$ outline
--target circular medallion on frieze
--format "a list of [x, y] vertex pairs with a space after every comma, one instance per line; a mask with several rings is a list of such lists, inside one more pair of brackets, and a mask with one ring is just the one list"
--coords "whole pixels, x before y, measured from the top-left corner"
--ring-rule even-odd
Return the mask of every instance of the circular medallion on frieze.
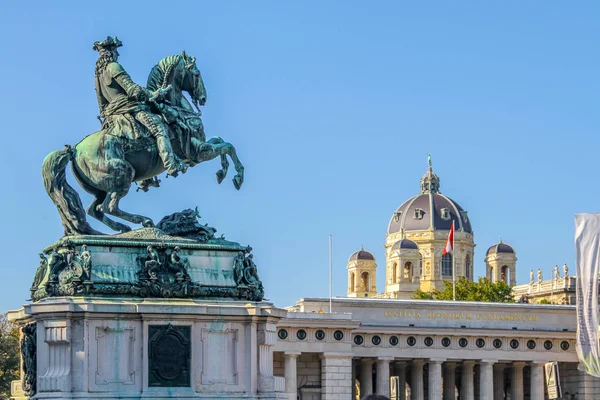
[[315, 336], [317, 340], [323, 340], [325, 337], [325, 332], [322, 330], [318, 330], [315, 332]]
[[396, 336], [391, 336], [389, 339], [389, 341], [390, 345], [394, 346], [398, 345], [399, 341], [398, 337]]
[[533, 340], [528, 340], [527, 345], [528, 349], [532, 350], [535, 349], [536, 345], [536, 342]]
[[344, 337], [344, 335], [342, 331], [340, 330], [336, 330], [333, 335], [335, 340], [341, 341]]
[[296, 335], [299, 340], [304, 340], [306, 338], [307, 334], [305, 330], [301, 329], [299, 329]]
[[464, 348], [468, 346], [468, 340], [465, 338], [460, 338], [458, 344], [459, 342], [459, 346]]
[[444, 347], [449, 347], [451, 343], [451, 339], [447, 337], [444, 337], [441, 342]]
[[407, 338], [407, 342], [408, 346], [415, 346], [416, 342], [416, 338], [412, 336], [411, 336]]
[[431, 337], [427, 337], [424, 339], [424, 343], [427, 347], [431, 347], [433, 345], [434, 341]]
[[551, 350], [553, 347], [553, 342], [550, 340], [546, 340], [544, 343], [544, 348], [547, 350]]
[[497, 338], [498, 339], [494, 339], [493, 344], [494, 348], [499, 349], [502, 347], [502, 340]]
[[481, 338], [478, 338], [476, 341], [476, 346], [480, 348], [483, 348], [485, 345], [485, 340]]
[[513, 339], [510, 341], [510, 345], [512, 349], [517, 349], [519, 346], [519, 341], [515, 339]]
[[570, 345], [568, 341], [562, 341], [560, 345], [561, 349], [564, 351], [570, 350], [569, 349]]
[[381, 340], [380, 336], [376, 335], [372, 337], [372, 341], [373, 345], [380, 345], [381, 341]]
[[288, 337], [288, 333], [287, 330], [283, 329], [281, 329], [278, 331], [278, 335], [279, 339], [284, 340]]
[[358, 335], [354, 336], [354, 343], [357, 345], [362, 345], [364, 341], [363, 337], [361, 335]]

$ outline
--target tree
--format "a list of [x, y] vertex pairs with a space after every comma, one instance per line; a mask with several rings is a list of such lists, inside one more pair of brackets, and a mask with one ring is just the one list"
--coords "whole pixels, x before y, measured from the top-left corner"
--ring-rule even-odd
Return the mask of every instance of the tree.
[[[479, 278], [477, 282], [470, 281], [464, 277], [460, 277], [456, 282], [456, 300], [480, 302], [493, 302], [510, 303], [514, 302], [511, 288], [505, 282], [499, 282], [493, 283], [486, 278]], [[415, 294], [414, 299], [451, 300], [453, 300], [453, 286], [451, 281], [444, 281], [445, 286], [443, 290], [430, 292], [424, 292], [418, 289]]]
[[19, 379], [20, 355], [20, 336], [19, 329], [17, 325], [8, 321], [6, 315], [0, 313], [0, 399], [6, 399], [10, 398], [11, 381]]

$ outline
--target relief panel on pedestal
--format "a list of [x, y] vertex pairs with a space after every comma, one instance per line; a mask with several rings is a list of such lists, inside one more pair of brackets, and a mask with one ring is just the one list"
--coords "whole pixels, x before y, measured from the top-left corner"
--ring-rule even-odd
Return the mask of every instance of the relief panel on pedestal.
[[201, 331], [202, 343], [202, 360], [201, 385], [213, 385], [217, 384], [234, 385], [238, 384], [237, 358], [238, 350], [238, 329], [215, 330], [211, 329], [204, 329]]
[[136, 391], [141, 389], [141, 359], [142, 353], [140, 328], [134, 322], [112, 321], [98, 322], [94, 321], [89, 324], [90, 345], [88, 362], [90, 390], [101, 392], [117, 391]]
[[95, 335], [98, 352], [97, 362], [95, 366], [95, 385], [106, 385], [115, 383], [126, 385], [131, 385], [135, 384], [134, 354], [134, 328], [122, 329], [116, 329], [96, 327]]

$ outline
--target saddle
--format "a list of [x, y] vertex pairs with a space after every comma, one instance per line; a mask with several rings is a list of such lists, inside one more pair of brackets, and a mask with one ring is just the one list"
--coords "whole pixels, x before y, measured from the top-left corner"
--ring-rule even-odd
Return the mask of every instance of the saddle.
[[[137, 121], [131, 114], [120, 114], [106, 118], [103, 122], [103, 127], [102, 131], [105, 135], [109, 135], [117, 139], [117, 143], [119, 143], [125, 154], [142, 150], [152, 146], [156, 143], [156, 140], [145, 126]], [[170, 140], [175, 140], [175, 133], [172, 127], [165, 123]]]

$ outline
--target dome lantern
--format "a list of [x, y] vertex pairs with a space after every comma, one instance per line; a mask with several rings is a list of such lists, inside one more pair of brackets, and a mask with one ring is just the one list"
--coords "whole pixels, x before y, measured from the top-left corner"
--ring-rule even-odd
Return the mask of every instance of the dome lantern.
[[428, 169], [421, 179], [421, 194], [430, 193], [439, 193], [440, 182], [439, 178], [433, 171], [432, 167], [431, 158], [428, 153]]

